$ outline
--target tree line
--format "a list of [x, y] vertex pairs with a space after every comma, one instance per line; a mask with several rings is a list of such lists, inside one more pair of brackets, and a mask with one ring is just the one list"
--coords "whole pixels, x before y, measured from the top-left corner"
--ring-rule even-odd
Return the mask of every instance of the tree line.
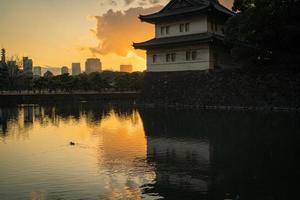
[[97, 91], [99, 92], [107, 90], [114, 91], [138, 91], [142, 88], [144, 73], [140, 72], [127, 73], [119, 72], [105, 71], [100, 73], [96, 72], [89, 74], [83, 73], [76, 76], [72, 76], [68, 74], [59, 75], [55, 76], [51, 73], [46, 72], [46, 74], [42, 77], [36, 77], [31, 74], [33, 73], [27, 73], [20, 71], [14, 74], [14, 76], [10, 76], [8, 72], [7, 68], [0, 68], [0, 90], [11, 91], [20, 91], [25, 90], [37, 92], [47, 91], [50, 92], [56, 92], [58, 91], [69, 92], [81, 90], [82, 91]]

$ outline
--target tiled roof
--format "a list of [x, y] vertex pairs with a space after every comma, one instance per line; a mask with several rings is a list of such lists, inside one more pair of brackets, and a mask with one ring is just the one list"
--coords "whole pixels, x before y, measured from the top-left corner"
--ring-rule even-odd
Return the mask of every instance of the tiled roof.
[[223, 14], [230, 16], [234, 15], [234, 13], [230, 10], [223, 6], [217, 1], [213, 0], [171, 0], [161, 11], [148, 15], [140, 15], [140, 19], [143, 21], [149, 22], [151, 23], [156, 21], [154, 20], [166, 18], [172, 16], [185, 14], [190, 13], [196, 13], [203, 12], [211, 10], [214, 10]]
[[192, 44], [203, 43], [212, 42], [216, 40], [223, 41], [224, 37], [221, 35], [219, 35], [211, 33], [198, 33], [200, 34], [195, 34], [179, 36], [171, 37], [156, 38], [143, 42], [139, 43], [135, 43], [133, 44], [134, 48], [139, 49], [148, 49], [158, 47], [167, 47], [185, 44]]

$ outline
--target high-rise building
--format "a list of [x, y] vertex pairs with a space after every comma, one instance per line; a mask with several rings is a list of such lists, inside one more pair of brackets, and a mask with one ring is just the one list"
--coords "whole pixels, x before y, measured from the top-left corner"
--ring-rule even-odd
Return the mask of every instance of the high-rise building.
[[23, 68], [24, 72], [32, 72], [33, 68], [33, 63], [32, 59], [30, 59], [27, 57], [23, 57]]
[[81, 67], [80, 63], [72, 63], [72, 75], [74, 76], [75, 75], [79, 75], [81, 72]]
[[120, 65], [120, 72], [124, 72], [131, 73], [133, 69], [133, 66], [131, 65]]
[[68, 67], [64, 66], [61, 68], [61, 74], [63, 75], [64, 74], [68, 74], [69, 72], [69, 71]]
[[94, 58], [91, 58], [87, 59], [85, 63], [85, 67], [86, 71], [85, 71], [87, 74], [95, 72], [101, 72], [102, 70], [102, 64], [100, 60], [101, 59]]
[[33, 69], [33, 75], [37, 77], [41, 77], [42, 73], [42, 70], [40, 66], [35, 66]]

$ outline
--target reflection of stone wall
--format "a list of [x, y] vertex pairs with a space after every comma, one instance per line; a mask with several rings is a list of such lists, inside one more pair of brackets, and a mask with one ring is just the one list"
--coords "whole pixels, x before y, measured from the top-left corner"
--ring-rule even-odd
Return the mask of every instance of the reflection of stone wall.
[[143, 101], [148, 103], [175, 104], [197, 105], [204, 106], [244, 106], [267, 107], [300, 107], [300, 73], [296, 71], [262, 71], [230, 70], [217, 72], [189, 72], [157, 73], [147, 73], [142, 98]]

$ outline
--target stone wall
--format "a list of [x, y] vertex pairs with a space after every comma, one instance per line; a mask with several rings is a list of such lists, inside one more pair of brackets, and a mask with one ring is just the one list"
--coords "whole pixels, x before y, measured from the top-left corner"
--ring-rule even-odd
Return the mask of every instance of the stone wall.
[[169, 105], [213, 106], [244, 107], [285, 108], [299, 108], [300, 102], [300, 71], [298, 70], [246, 70], [237, 69], [215, 72], [183, 72], [161, 73], [147, 73], [145, 77], [145, 84], [142, 93], [142, 102], [149, 103]]

